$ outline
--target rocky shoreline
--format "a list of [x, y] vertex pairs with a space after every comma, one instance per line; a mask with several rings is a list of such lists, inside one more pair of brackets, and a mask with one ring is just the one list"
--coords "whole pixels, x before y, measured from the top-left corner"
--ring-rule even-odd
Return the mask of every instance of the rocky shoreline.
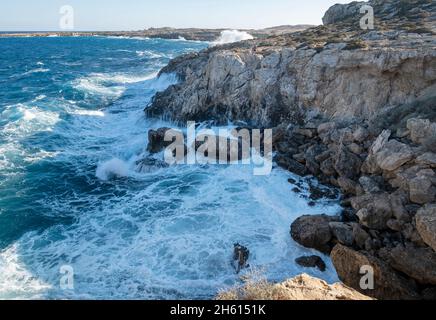
[[[436, 299], [436, 41], [435, 32], [436, 4], [431, 1], [370, 0], [376, 16], [376, 30], [361, 30], [358, 25], [359, 9], [364, 2], [333, 6], [324, 17], [325, 25], [298, 32], [212, 48], [175, 59], [161, 72], [178, 74], [180, 82], [157, 94], [145, 112], [150, 116], [163, 117], [178, 121], [212, 121], [218, 124], [240, 121], [254, 128], [274, 127], [275, 160], [278, 165], [301, 176], [316, 177], [321, 183], [341, 189], [343, 213], [340, 217], [318, 216], [302, 216], [291, 225], [291, 237], [302, 245], [329, 254], [341, 280], [347, 285], [366, 295], [379, 299]], [[361, 282], [363, 266], [370, 266], [374, 273], [375, 289], [362, 289]], [[322, 268], [322, 263], [315, 257], [302, 257], [300, 264]]]
[[[92, 36], [113, 37], [142, 38], [179, 39], [183, 39], [191, 41], [203, 41], [210, 42], [215, 41], [220, 37], [221, 33], [228, 29], [212, 29], [190, 28], [183, 29], [179, 28], [150, 28], [145, 30], [135, 31], [96, 31], [82, 32], [84, 31], [74, 32], [20, 32], [0, 33], [0, 38], [21, 37], [88, 37]], [[287, 26], [281, 26], [263, 29], [253, 30], [255, 29], [239, 30], [242, 32], [247, 32], [255, 38], [264, 38], [269, 36], [304, 30], [310, 27], [310, 25], [291, 25]]]

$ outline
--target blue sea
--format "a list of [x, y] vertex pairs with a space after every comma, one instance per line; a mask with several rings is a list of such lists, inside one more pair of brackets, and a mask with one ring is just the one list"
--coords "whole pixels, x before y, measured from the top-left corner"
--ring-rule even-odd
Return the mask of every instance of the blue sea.
[[[221, 290], [239, 284], [239, 278], [231, 264], [234, 243], [238, 242], [250, 248], [250, 269], [244, 272], [261, 273], [270, 280], [279, 281], [304, 272], [320, 277], [330, 282], [338, 280], [336, 274], [327, 256], [328, 269], [325, 273], [299, 267], [293, 262], [298, 256], [316, 253], [296, 245], [290, 238], [289, 227], [294, 219], [302, 214], [335, 213], [340, 209], [336, 204], [321, 203], [315, 207], [310, 207], [307, 200], [292, 192], [293, 186], [286, 181], [293, 175], [276, 167], [270, 176], [254, 176], [251, 168], [244, 166], [185, 166], [140, 168], [136, 163], [147, 156], [147, 133], [149, 129], [173, 125], [158, 119], [147, 119], [143, 110], [157, 91], [161, 91], [177, 81], [174, 75], [156, 76], [157, 72], [176, 56], [205, 48], [210, 44], [182, 40], [130, 39], [102, 37], [38, 38], [0, 38], [0, 299], [211, 299]], [[62, 286], [64, 266], [71, 270], [73, 287]]]

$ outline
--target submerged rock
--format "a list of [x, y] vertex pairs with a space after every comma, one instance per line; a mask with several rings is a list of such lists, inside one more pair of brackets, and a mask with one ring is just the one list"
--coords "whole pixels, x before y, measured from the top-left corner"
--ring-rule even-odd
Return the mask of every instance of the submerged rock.
[[235, 244], [234, 246], [233, 261], [236, 272], [239, 273], [243, 269], [249, 267], [248, 262], [250, 251], [245, 247], [239, 244]]
[[324, 261], [323, 261], [321, 257], [314, 255], [312, 256], [305, 256], [297, 258], [295, 261], [297, 264], [303, 267], [310, 268], [317, 268], [321, 271], [324, 272], [326, 269], [326, 265]]

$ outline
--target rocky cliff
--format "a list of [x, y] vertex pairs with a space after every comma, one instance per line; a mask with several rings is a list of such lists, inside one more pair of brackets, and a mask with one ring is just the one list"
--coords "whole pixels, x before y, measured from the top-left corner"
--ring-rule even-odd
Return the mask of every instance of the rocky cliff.
[[[419, 18], [400, 14], [401, 1], [391, 1], [390, 11], [379, 5], [379, 1], [374, 1], [375, 10], [383, 8], [384, 12], [376, 21], [376, 29], [372, 31], [361, 30], [358, 21], [354, 24], [349, 21], [312, 28], [305, 31], [214, 48], [179, 58], [173, 62], [161, 72], [173, 72], [179, 75], [182, 82], [157, 95], [146, 111], [153, 116], [168, 116], [176, 120], [214, 120], [218, 122], [243, 121], [262, 126], [274, 126], [284, 122], [298, 122], [317, 112], [332, 118], [368, 119], [383, 109], [414, 100], [415, 98], [435, 91], [436, 67], [436, 40], [428, 22], [435, 19], [435, 5], [430, 1], [416, 1], [424, 12]], [[342, 16], [331, 8], [324, 19], [330, 22], [338, 20]], [[346, 9], [344, 19], [349, 15]], [[361, 16], [358, 10], [356, 16]]]
[[[274, 127], [274, 147], [276, 164], [301, 176], [314, 176], [324, 183], [339, 188], [342, 192], [343, 213], [341, 217], [303, 216], [291, 224], [291, 237], [301, 245], [329, 253], [340, 278], [345, 284], [367, 295], [380, 299], [436, 299], [436, 39], [435, 35], [436, 5], [432, 0], [373, 0], [368, 3], [354, 2], [348, 5], [334, 5], [324, 16], [325, 25], [300, 32], [216, 47], [175, 59], [161, 73], [174, 72], [180, 77], [179, 83], [156, 95], [146, 112], [152, 116], [165, 116], [177, 121], [206, 120], [220, 123], [243, 121], [254, 126]], [[372, 5], [375, 15], [375, 30], [361, 30], [359, 23], [361, 4]], [[370, 267], [375, 281], [374, 288], [361, 288], [361, 267]], [[324, 195], [311, 186], [311, 200], [316, 200]]]

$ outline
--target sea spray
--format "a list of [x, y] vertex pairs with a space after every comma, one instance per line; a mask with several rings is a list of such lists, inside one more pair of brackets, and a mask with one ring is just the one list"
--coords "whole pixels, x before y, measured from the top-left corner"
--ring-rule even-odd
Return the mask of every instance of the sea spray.
[[97, 177], [102, 180], [109, 180], [112, 178], [116, 178], [125, 177], [127, 176], [129, 171], [129, 167], [127, 163], [122, 160], [115, 158], [103, 163], [97, 167], [96, 174]]
[[222, 32], [220, 36], [216, 41], [212, 42], [212, 45], [220, 45], [225, 44], [242, 41], [245, 40], [249, 40], [253, 39], [253, 36], [248, 33], [244, 31], [232, 30], [226, 30]]

